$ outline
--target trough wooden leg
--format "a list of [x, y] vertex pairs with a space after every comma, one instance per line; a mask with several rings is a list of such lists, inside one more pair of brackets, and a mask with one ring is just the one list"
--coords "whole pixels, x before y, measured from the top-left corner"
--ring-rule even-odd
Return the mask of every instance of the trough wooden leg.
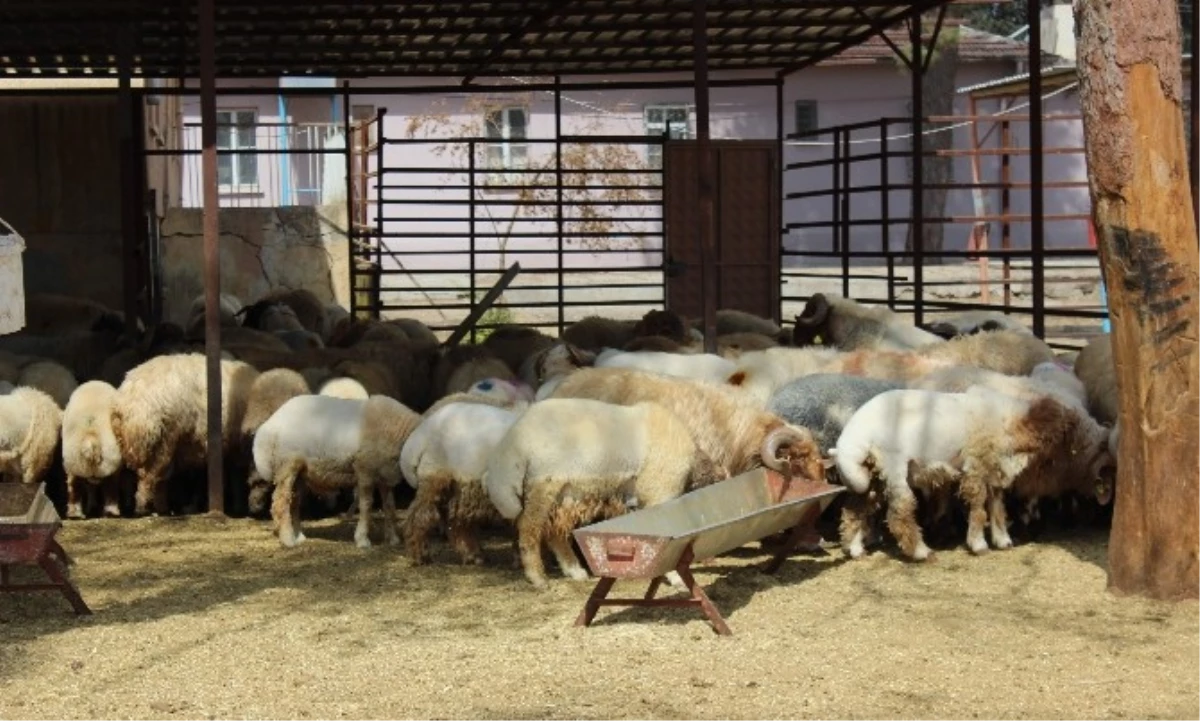
[[576, 626], [589, 626], [599, 609], [602, 602], [610, 591], [616, 579], [611, 577], [603, 577], [598, 582], [589, 597], [584, 608], [578, 617], [575, 623]]
[[717, 634], [727, 636], [732, 635], [732, 631], [728, 626], [717, 608], [701, 587], [695, 580], [690, 570], [690, 564], [693, 558], [690, 545], [681, 558], [679, 563], [675, 569], [690, 592], [693, 600], [701, 609], [712, 625]]
[[62, 562], [66, 566], [74, 565], [74, 560], [57, 541], [52, 539], [49, 544], [48, 548], [48, 552], [58, 557]]
[[45, 572], [58, 587], [72, 606], [77, 615], [89, 615], [93, 612], [84, 601], [74, 585], [67, 577], [63, 571], [65, 567], [61, 565], [47, 554], [39, 558], [39, 564]]
[[663, 576], [659, 576], [654, 578], [648, 588], [644, 596], [644, 599], [649, 600], [653, 599], [661, 586], [665, 579]]

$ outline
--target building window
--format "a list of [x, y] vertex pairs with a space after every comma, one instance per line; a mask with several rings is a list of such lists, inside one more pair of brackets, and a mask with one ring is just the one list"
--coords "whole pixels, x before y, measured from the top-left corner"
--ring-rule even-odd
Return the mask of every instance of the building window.
[[[644, 107], [644, 120], [646, 135], [660, 137], [665, 136], [671, 139], [690, 139], [692, 135], [690, 106], [686, 105], [652, 105]], [[662, 168], [662, 146], [658, 144], [649, 144], [647, 148], [647, 161], [652, 168]]]
[[794, 106], [794, 133], [799, 134], [809, 133], [819, 128], [818, 120], [817, 102], [814, 100], [796, 100]]
[[257, 192], [258, 188], [258, 155], [253, 153], [222, 153], [221, 151], [237, 150], [242, 151], [256, 149], [257, 144], [256, 129], [256, 113], [252, 110], [226, 110], [216, 112], [218, 163], [217, 167], [219, 191], [225, 193]]
[[[513, 172], [527, 169], [528, 145], [523, 142], [500, 142], [488, 144], [485, 149], [485, 167], [489, 171], [486, 183], [496, 185], [520, 184], [521, 174]], [[490, 140], [519, 141], [527, 139], [527, 111], [525, 107], [514, 106], [488, 110], [485, 115], [485, 135]]]

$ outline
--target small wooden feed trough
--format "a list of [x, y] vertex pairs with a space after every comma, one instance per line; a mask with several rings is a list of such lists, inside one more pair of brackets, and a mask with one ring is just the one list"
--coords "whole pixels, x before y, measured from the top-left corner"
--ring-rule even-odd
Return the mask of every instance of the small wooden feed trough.
[[[593, 574], [600, 578], [575, 625], [588, 626], [601, 606], [699, 607], [720, 635], [732, 634], [720, 613], [692, 576], [690, 565], [789, 529], [788, 541], [778, 549], [766, 572], [773, 573], [793, 550], [798, 540], [812, 529], [820, 513], [843, 487], [821, 482], [787, 479], [773, 471], [758, 469], [684, 495], [671, 501], [574, 530], [574, 535]], [[649, 579], [651, 585], [643, 598], [606, 599], [616, 579]], [[692, 597], [685, 599], [654, 599], [666, 573], [673, 571], [679, 575]]]
[[[61, 592], [71, 604], [76, 614], [91, 614], [90, 610], [68, 577], [67, 566], [72, 561], [54, 537], [62, 524], [56, 510], [44, 492], [44, 484], [0, 483], [0, 592], [13, 592], [57, 590]], [[53, 583], [13, 584], [10, 577], [10, 565], [39, 565]]]

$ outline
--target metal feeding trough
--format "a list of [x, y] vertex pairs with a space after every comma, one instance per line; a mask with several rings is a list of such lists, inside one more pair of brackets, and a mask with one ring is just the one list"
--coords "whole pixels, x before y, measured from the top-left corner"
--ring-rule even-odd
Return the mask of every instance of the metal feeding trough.
[[[76, 614], [91, 614], [90, 610], [67, 575], [67, 566], [72, 561], [54, 537], [62, 524], [56, 510], [44, 492], [44, 484], [0, 483], [0, 592], [12, 592], [56, 590], [61, 592], [71, 604]], [[10, 566], [20, 564], [39, 565], [53, 583], [13, 584], [10, 578]]]
[[[711, 558], [762, 538], [792, 529], [765, 571], [773, 574], [806, 533], [812, 533], [818, 516], [843, 487], [821, 482], [790, 480], [771, 470], [757, 469], [660, 504], [574, 530], [574, 536], [593, 574], [600, 578], [575, 624], [588, 626], [603, 605], [633, 606], [699, 607], [720, 635], [732, 634], [720, 613], [691, 575], [690, 564]], [[616, 579], [652, 579], [644, 598], [606, 599]], [[654, 599], [666, 573], [676, 571], [692, 596], [686, 599]]]

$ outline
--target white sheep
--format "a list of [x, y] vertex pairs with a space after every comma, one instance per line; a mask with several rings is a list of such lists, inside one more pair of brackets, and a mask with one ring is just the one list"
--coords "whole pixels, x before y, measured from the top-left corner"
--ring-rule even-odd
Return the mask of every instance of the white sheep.
[[50, 396], [38, 389], [26, 387], [15, 387], [0, 396], [0, 479], [29, 483], [39, 483], [53, 463], [60, 437], [62, 411]]
[[641, 507], [652, 506], [726, 477], [705, 453], [698, 448], [686, 424], [666, 408], [653, 402], [622, 406], [586, 399], [547, 399], [531, 405], [510, 428], [491, 455], [482, 481], [488, 496], [502, 517], [516, 522], [521, 562], [529, 581], [539, 587], [546, 583], [541, 551], [543, 542], [550, 547], [564, 575], [577, 580], [588, 577], [571, 550], [570, 527], [555, 518], [566, 486], [570, 485], [576, 514], [586, 516], [619, 503], [631, 494]]
[[935, 370], [920, 378], [910, 381], [907, 387], [911, 389], [938, 391], [946, 393], [964, 392], [973, 387], [982, 387], [1024, 400], [1034, 400], [1040, 397], [1052, 397], [1063, 403], [1084, 408], [1085, 399], [1082, 388], [1069, 372], [1039, 366], [1031, 376], [1015, 376], [970, 366], [952, 366]]
[[1065, 491], [1090, 490], [1103, 498], [1113, 464], [1108, 452], [1108, 432], [1081, 410], [1046, 397], [1030, 401], [976, 386], [961, 394], [907, 389], [884, 392], [864, 404], [847, 423], [833, 451], [841, 481], [858, 496], [847, 499], [842, 524], [843, 546], [851, 557], [861, 557], [869, 512], [868, 492], [875, 477], [883, 483], [882, 493], [887, 505], [887, 524], [905, 556], [922, 561], [930, 555], [916, 520], [916, 488], [940, 493], [955, 487], [968, 507], [967, 545], [974, 554], [988, 549], [984, 528], [990, 517], [992, 544], [997, 548], [1011, 547], [1004, 511], [1004, 493], [1011, 488], [1021, 497], [1056, 495]]
[[[112, 427], [127, 467], [137, 474], [138, 484], [135, 502], [135, 513], [145, 515], [151, 501], [157, 498], [157, 511], [166, 513], [165, 496], [156, 494], [166, 489], [159, 487], [171, 468], [203, 466], [206, 461], [207, 441], [207, 370], [205, 357], [199, 353], [154, 357], [130, 371], [117, 390], [111, 417]], [[224, 454], [231, 456], [240, 445], [243, 421], [252, 385], [259, 375], [253, 367], [240, 361], [221, 360], [220, 364], [222, 441]]]
[[404, 444], [399, 461], [403, 476], [416, 493], [405, 518], [405, 538], [408, 556], [416, 565], [429, 560], [425, 542], [430, 533], [442, 520], [446, 521], [450, 543], [459, 554], [463, 563], [482, 564], [482, 556], [475, 530], [480, 525], [499, 518], [482, 485], [482, 478], [494, 448], [528, 406], [527, 402], [518, 400], [513, 405], [503, 406], [477, 401], [493, 397], [458, 394], [458, 400], [439, 404], [426, 413], [420, 424]]
[[289, 400], [257, 431], [253, 446], [254, 465], [259, 476], [274, 484], [272, 515], [281, 545], [291, 548], [305, 539], [299, 525], [299, 507], [301, 496], [296, 484], [320, 494], [347, 487], [356, 488], [360, 514], [354, 536], [357, 547], [370, 548], [369, 521], [374, 490], [380, 490], [385, 518], [384, 541], [390, 545], [398, 544], [393, 488], [401, 481], [399, 454], [407, 438], [419, 423], [420, 416], [394, 399], [378, 395], [360, 400], [306, 394]]
[[117, 389], [102, 381], [88, 381], [77, 388], [68, 401], [62, 417], [62, 457], [67, 489], [67, 518], [84, 519], [83, 503], [80, 498], [80, 480], [102, 488], [104, 495], [103, 514], [110, 517], [120, 517], [118, 480], [116, 476], [123, 466], [123, 460], [111, 423], [111, 413]]
[[716, 382], [723, 382], [736, 368], [735, 362], [719, 355], [703, 353], [686, 354], [652, 351], [643, 351], [629, 352], [609, 348], [601, 351], [597, 356], [593, 365], [598, 368], [627, 368], [664, 375]]
[[361, 383], [352, 378], [340, 376], [331, 378], [323, 383], [318, 390], [318, 395], [347, 399], [365, 400], [370, 396]]

